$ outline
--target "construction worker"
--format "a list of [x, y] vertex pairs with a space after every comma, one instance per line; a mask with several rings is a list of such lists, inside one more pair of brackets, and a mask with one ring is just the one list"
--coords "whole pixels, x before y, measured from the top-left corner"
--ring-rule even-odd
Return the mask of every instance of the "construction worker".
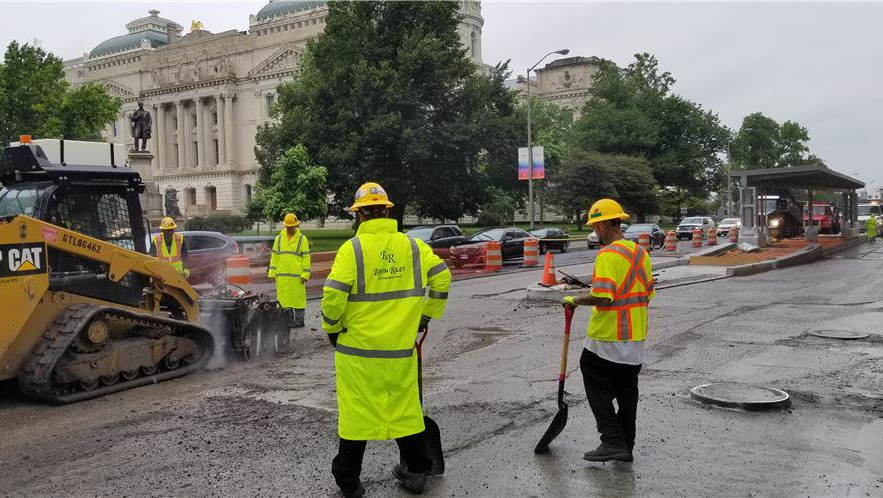
[[155, 257], [172, 265], [185, 279], [189, 277], [190, 273], [185, 267], [184, 262], [187, 256], [188, 250], [188, 244], [182, 234], [176, 233], [177, 226], [175, 220], [170, 217], [164, 217], [161, 222], [160, 227], [161, 233], [157, 234], [152, 238], [151, 245], [151, 252]]
[[[591, 205], [588, 222], [599, 236], [599, 242], [605, 246], [599, 253], [595, 261], [591, 293], [565, 297], [562, 304], [574, 308], [579, 305], [594, 306], [580, 362], [588, 401], [595, 418], [601, 441], [597, 448], [584, 454], [584, 460], [599, 462], [612, 460], [633, 461], [632, 451], [635, 443], [636, 414], [638, 399], [638, 377], [643, 361], [644, 343], [647, 333], [647, 305], [655, 295], [650, 258], [643, 247], [623, 238], [620, 222], [630, 219], [618, 202], [611, 199], [602, 199]], [[618, 410], [614, 410], [613, 399], [617, 400]]]
[[304, 322], [306, 303], [305, 283], [310, 280], [311, 268], [309, 241], [298, 228], [300, 223], [295, 214], [287, 213], [283, 221], [284, 228], [275, 238], [271, 252], [271, 259], [268, 271], [268, 277], [275, 280], [278, 301], [289, 317], [289, 325], [294, 328], [301, 328], [305, 326]]
[[873, 213], [869, 215], [866, 224], [866, 231], [869, 242], [873, 243], [877, 235], [877, 221], [876, 217]]
[[335, 349], [335, 363], [339, 417], [339, 451], [332, 463], [332, 473], [344, 496], [362, 496], [364, 489], [360, 481], [361, 465], [367, 441], [396, 439], [401, 455], [401, 463], [395, 466], [393, 473], [406, 489], [414, 493], [422, 493], [432, 463], [424, 454], [424, 423], [418, 388], [418, 376], [415, 340], [419, 329], [424, 330], [430, 319], [441, 317], [445, 307], [451, 275], [445, 264], [423, 241], [409, 237], [397, 231], [397, 222], [389, 217], [389, 209], [393, 206], [383, 188], [375, 183], [366, 183], [358, 189], [351, 209], [360, 222], [355, 236], [340, 247], [324, 287], [321, 308], [323, 327]]

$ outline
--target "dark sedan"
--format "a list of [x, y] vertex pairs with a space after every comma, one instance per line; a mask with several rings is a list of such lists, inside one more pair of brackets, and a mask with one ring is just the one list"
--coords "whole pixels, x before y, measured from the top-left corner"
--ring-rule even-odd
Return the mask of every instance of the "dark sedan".
[[544, 254], [547, 250], [556, 249], [563, 253], [566, 252], [569, 246], [569, 236], [565, 231], [559, 228], [552, 227], [531, 231], [530, 234], [539, 240], [539, 252]]
[[631, 225], [623, 234], [624, 238], [633, 242], [638, 243], [639, 234], [646, 233], [649, 235], [651, 248], [656, 249], [661, 249], [665, 243], [666, 234], [657, 224], [642, 223]]
[[426, 226], [416, 227], [406, 232], [408, 236], [422, 240], [434, 249], [449, 248], [463, 243], [467, 240], [461, 229], [455, 225], [441, 225], [437, 226]]
[[[226, 260], [238, 252], [238, 245], [232, 238], [223, 233], [207, 231], [180, 231], [186, 240], [187, 254], [184, 262], [186, 268], [191, 272], [187, 280], [192, 285], [196, 285], [206, 283], [218, 286], [226, 281]], [[147, 247], [151, 247], [152, 242], [148, 241]]]

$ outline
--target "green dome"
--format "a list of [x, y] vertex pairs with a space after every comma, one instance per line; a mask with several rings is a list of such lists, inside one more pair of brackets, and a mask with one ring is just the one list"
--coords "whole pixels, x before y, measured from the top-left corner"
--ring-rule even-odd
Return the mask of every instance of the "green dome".
[[89, 55], [93, 58], [134, 49], [140, 47], [143, 40], [147, 40], [152, 48], [156, 48], [168, 44], [168, 34], [152, 30], [145, 30], [119, 36], [106, 40], [91, 50]]
[[326, 0], [270, 0], [270, 2], [266, 5], [257, 13], [256, 20], [261, 21], [278, 17], [293, 13], [311, 10], [328, 5]]

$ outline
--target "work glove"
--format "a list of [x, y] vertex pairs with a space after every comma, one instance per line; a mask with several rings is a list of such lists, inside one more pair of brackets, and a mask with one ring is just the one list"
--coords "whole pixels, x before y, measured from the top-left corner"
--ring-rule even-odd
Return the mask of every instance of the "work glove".
[[579, 306], [578, 305], [575, 300], [575, 296], [565, 296], [562, 300], [562, 305], [570, 308], [574, 309]]
[[338, 339], [339, 333], [330, 333], [328, 334], [327, 334], [329, 342], [331, 343], [332, 347], [336, 347], [336, 344]]
[[420, 323], [418, 327], [418, 334], [422, 334], [426, 332], [428, 328], [428, 324], [432, 318], [424, 315], [422, 315], [420, 321]]

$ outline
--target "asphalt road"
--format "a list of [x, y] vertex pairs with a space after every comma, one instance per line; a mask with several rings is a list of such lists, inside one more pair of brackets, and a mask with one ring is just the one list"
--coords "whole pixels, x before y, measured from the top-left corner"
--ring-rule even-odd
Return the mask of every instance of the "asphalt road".
[[[883, 496], [883, 285], [883, 245], [877, 244], [808, 265], [756, 275], [662, 290], [652, 304], [646, 363], [643, 369], [634, 464], [589, 464], [580, 455], [599, 444], [576, 366], [590, 310], [578, 309], [569, 355], [567, 386], [570, 420], [548, 455], [535, 456], [531, 450], [557, 410], [554, 400], [562, 324], [560, 306], [524, 302], [524, 288], [537, 274], [515, 271], [454, 283], [446, 316], [432, 323], [425, 350], [426, 411], [440, 424], [448, 468], [445, 476], [431, 480], [426, 496], [736, 496]], [[7, 383], [0, 393], [0, 495], [295, 496], [335, 496], [336, 490], [328, 470], [337, 445], [333, 355], [319, 327], [317, 302], [308, 306], [308, 329], [293, 333], [294, 352], [275, 359], [239, 364], [68, 406], [46, 406], [27, 403]], [[790, 409], [771, 412], [748, 412], [708, 408], [689, 400], [689, 388], [708, 381], [734, 381], [769, 385], [789, 391], [793, 401]], [[369, 443], [362, 475], [370, 496], [406, 496], [389, 473], [398, 460], [393, 442]], [[808, 335], [813, 329], [858, 329], [873, 334], [867, 339], [837, 342]], [[576, 271], [579, 264], [559, 267]]]

